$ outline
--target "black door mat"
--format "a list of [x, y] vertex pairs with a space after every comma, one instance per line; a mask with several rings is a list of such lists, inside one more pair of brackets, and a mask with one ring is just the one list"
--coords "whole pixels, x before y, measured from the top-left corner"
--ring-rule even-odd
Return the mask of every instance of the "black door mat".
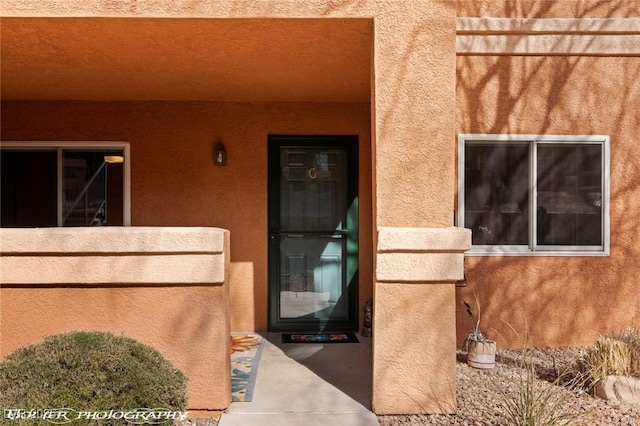
[[359, 343], [359, 341], [354, 333], [331, 333], [315, 334], [311, 333], [307, 334], [301, 333], [282, 333], [282, 343]]

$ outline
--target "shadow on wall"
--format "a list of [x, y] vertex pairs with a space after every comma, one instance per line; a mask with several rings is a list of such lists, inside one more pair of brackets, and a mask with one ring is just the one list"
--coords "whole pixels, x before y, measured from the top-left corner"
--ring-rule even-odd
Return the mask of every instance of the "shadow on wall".
[[[482, 309], [482, 330], [503, 347], [521, 346], [526, 338], [529, 346], [557, 346], [593, 343], [598, 334], [640, 325], [640, 299], [636, 291], [640, 274], [640, 245], [637, 238], [640, 221], [640, 171], [634, 160], [639, 153], [636, 134], [640, 133], [640, 68], [635, 57], [551, 56], [459, 56], [457, 60], [457, 109], [458, 133], [508, 134], [606, 134], [611, 136], [610, 193], [611, 252], [609, 257], [467, 257], [465, 267], [469, 287], [457, 289], [457, 337], [460, 347], [473, 324], [467, 316], [463, 301], [474, 302], [474, 293], [479, 296]], [[498, 5], [471, 1], [458, 3], [458, 16], [551, 17], [614, 17], [637, 16], [637, 5], [622, 1], [562, 2], [532, 1], [525, 4], [510, 2]]]
[[538, 18], [560, 18], [577, 17], [590, 18], [613, 17], [634, 17], [640, 15], [640, 6], [635, 1], [623, 0], [602, 0], [568, 1], [555, 2], [546, 0], [524, 0], [504, 2], [496, 2], [484, 0], [466, 0], [457, 2], [458, 17], [489, 17]]

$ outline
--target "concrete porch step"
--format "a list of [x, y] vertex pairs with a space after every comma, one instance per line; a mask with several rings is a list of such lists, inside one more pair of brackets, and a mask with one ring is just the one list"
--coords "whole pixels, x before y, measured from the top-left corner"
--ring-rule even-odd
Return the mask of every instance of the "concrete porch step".
[[260, 360], [253, 400], [249, 402], [233, 402], [226, 413], [221, 416], [218, 426], [379, 426], [377, 418], [369, 409], [371, 382], [371, 339], [359, 336], [360, 343], [326, 344], [283, 344], [281, 334], [268, 334]]
[[380, 426], [377, 418], [372, 412], [367, 413], [226, 413], [221, 416], [219, 426], [298, 426], [302, 425], [309, 426]]

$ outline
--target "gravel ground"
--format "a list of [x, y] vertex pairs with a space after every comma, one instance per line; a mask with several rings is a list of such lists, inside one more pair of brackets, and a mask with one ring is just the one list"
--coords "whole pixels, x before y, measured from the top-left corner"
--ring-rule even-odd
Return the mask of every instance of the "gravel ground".
[[174, 426], [217, 426], [221, 417], [214, 417], [212, 418], [196, 418], [181, 422], [176, 422]]
[[[458, 352], [457, 375], [457, 398], [458, 410], [456, 415], [378, 416], [381, 426], [410, 425], [452, 425], [471, 426], [506, 425], [505, 421], [500, 419], [500, 413], [504, 411], [504, 400], [517, 397], [523, 370], [519, 367], [522, 357], [521, 352], [516, 350], [499, 350], [496, 359], [496, 368], [491, 370], [480, 370], [466, 366], [466, 353]], [[530, 351], [541, 388], [552, 393], [553, 397], [559, 399], [561, 409], [570, 413], [583, 413], [578, 422], [572, 424], [591, 425], [640, 426], [640, 406], [628, 405], [615, 405], [591, 396], [584, 392], [577, 391], [573, 392], [564, 387], [552, 384], [559, 374], [570, 370], [575, 360], [584, 349], [577, 347], [571, 348], [541, 348]]]

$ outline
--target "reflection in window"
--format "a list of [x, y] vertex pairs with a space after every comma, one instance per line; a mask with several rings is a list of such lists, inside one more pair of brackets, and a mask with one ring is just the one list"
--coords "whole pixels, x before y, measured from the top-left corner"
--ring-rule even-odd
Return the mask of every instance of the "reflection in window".
[[470, 145], [466, 147], [465, 163], [465, 225], [473, 230], [473, 244], [484, 245], [496, 244], [503, 245], [520, 245], [527, 244], [529, 207], [528, 202], [528, 188], [529, 170], [527, 145], [490, 145], [474, 146]]
[[567, 138], [565, 142], [559, 137], [541, 137], [531, 140], [515, 137], [504, 140], [490, 140], [490, 136], [484, 137], [461, 136], [462, 161], [460, 210], [463, 225], [472, 230], [472, 242], [474, 246], [484, 246], [487, 250], [498, 245], [508, 252], [510, 247], [519, 252], [556, 250], [565, 251], [604, 251], [608, 238], [608, 229], [606, 225], [606, 177], [605, 170], [608, 139], [604, 137]]
[[14, 150], [2, 149], [0, 153], [1, 187], [1, 213], [0, 218], [2, 227], [57, 227], [57, 150]]
[[538, 146], [537, 157], [537, 237], [539, 245], [602, 245], [602, 154], [600, 146], [593, 146], [546, 144]]
[[27, 147], [4, 147], [0, 152], [2, 172], [2, 206], [1, 227], [98, 226], [124, 226], [124, 153], [122, 148], [111, 149], [93, 148]]

